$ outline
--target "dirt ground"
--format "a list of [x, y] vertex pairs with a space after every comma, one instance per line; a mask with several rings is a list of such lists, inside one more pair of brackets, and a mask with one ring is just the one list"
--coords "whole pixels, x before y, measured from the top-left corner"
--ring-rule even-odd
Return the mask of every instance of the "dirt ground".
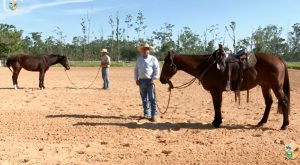
[[[276, 113], [277, 109], [277, 101], [274, 101], [268, 122], [264, 127], [260, 128], [253, 127], [261, 118], [264, 111], [264, 101], [259, 87], [250, 90], [250, 103], [246, 104], [246, 95], [243, 91], [241, 106], [235, 103], [233, 93], [224, 93], [223, 109], [223, 123], [221, 128], [216, 129], [211, 126], [214, 114], [210, 94], [196, 83], [186, 89], [173, 91], [170, 108], [167, 114], [161, 115], [158, 122], [154, 124], [146, 120], [138, 120], [138, 116], [142, 115], [141, 102], [138, 89], [133, 80], [133, 68], [112, 68], [110, 73], [111, 89], [107, 91], [101, 90], [101, 82], [100, 77], [91, 89], [76, 89], [69, 82], [62, 68], [54, 67], [47, 72], [45, 82], [46, 90], [38, 90], [38, 73], [30, 72], [22, 70], [19, 79], [20, 90], [12, 90], [11, 73], [7, 68], [0, 68], [0, 164], [296, 164], [300, 164], [300, 158], [293, 160], [286, 159], [284, 145], [293, 141], [300, 144], [300, 104], [298, 103], [300, 96], [300, 71], [294, 70], [289, 70], [292, 91], [290, 123], [289, 129], [285, 131], [278, 130], [282, 124], [282, 115]], [[97, 72], [97, 68], [72, 68], [68, 73], [73, 81], [80, 87], [87, 87]], [[157, 82], [157, 94], [159, 106], [165, 108], [168, 96], [167, 86]], [[180, 71], [173, 79], [174, 85], [179, 85], [190, 80], [190, 76]]]

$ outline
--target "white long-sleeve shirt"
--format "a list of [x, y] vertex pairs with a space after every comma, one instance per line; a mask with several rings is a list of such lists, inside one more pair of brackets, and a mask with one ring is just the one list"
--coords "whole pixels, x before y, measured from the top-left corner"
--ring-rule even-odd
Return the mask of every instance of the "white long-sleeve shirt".
[[160, 70], [159, 66], [159, 62], [158, 62], [157, 58], [151, 55], [148, 55], [145, 59], [143, 56], [139, 56], [137, 59], [134, 71], [134, 78], [135, 80], [142, 79], [150, 79], [155, 80], [159, 78]]

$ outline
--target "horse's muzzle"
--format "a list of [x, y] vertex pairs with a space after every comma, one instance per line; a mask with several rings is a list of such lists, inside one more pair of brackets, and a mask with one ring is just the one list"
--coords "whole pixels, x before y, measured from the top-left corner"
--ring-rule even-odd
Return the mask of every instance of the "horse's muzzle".
[[160, 82], [163, 84], [167, 84], [168, 83], [168, 79], [166, 78], [160, 78]]

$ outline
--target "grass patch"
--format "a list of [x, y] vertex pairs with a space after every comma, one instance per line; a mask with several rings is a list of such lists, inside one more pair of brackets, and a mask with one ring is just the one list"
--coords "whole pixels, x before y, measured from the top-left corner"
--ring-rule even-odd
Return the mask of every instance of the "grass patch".
[[[100, 67], [100, 61], [69, 61], [69, 65], [72, 67]], [[127, 61], [116, 62], [114, 61], [111, 63], [111, 67], [133, 67], [135, 63], [136, 62], [131, 61], [127, 62]]]
[[[70, 66], [73, 67], [99, 67], [100, 65], [100, 61], [69, 61]], [[133, 67], [135, 65], [135, 61], [121, 61], [119, 62], [113, 61], [111, 65], [111, 67]], [[293, 69], [300, 69], [300, 62], [287, 62], [288, 68]], [[160, 67], [162, 67], [163, 63], [164, 62], [160, 62]]]
[[300, 62], [287, 62], [288, 68], [293, 69], [300, 69]]

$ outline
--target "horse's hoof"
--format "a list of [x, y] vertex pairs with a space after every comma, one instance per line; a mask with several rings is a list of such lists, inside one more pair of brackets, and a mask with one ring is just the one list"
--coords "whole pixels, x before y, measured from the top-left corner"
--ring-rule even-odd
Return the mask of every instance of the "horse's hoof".
[[219, 128], [221, 124], [222, 123], [218, 122], [213, 121], [212, 124], [215, 128]]
[[285, 125], [281, 127], [280, 130], [287, 130], [288, 129], [288, 125]]
[[257, 127], [261, 127], [266, 123], [260, 122], [255, 126]]

